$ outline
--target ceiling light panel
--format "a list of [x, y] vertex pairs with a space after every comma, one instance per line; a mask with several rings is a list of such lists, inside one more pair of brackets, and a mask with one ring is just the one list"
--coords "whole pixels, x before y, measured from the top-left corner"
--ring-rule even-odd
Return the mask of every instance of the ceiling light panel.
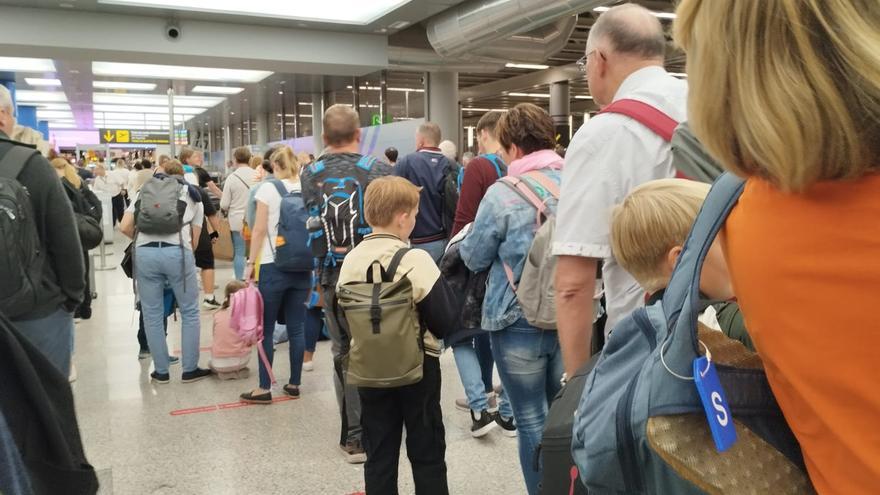
[[[151, 95], [133, 94], [93, 93], [93, 104], [140, 105], [163, 106], [167, 107], [168, 103], [168, 97], [164, 95], [149, 94]], [[174, 96], [173, 102], [175, 106], [197, 107], [210, 108], [224, 101], [226, 98], [218, 97], [196, 96]]]
[[73, 123], [61, 122], [53, 122], [49, 121], [49, 129], [74, 129], [78, 128], [77, 124]]
[[31, 103], [54, 102], [66, 102], [67, 100], [64, 92], [25, 90], [16, 90], [16, 103]]
[[[666, 12], [650, 11], [651, 14], [658, 18], [663, 19], [676, 19], [676, 14], [674, 13]], [[604, 12], [608, 11], [612, 7], [605, 6], [602, 6], [592, 9], [596, 12]]]
[[0, 57], [0, 71], [21, 72], [32, 72], [36, 73], [43, 72], [55, 72], [56, 69], [52, 60], [48, 59], [25, 58], [13, 57]]
[[203, 86], [195, 86], [189, 92], [196, 93], [220, 94], [229, 95], [238, 94], [244, 90], [244, 88], [238, 87], [216, 86]]
[[[254, 83], [261, 81], [273, 73], [269, 71], [265, 71], [181, 66], [107, 62], [92, 62], [92, 73], [97, 76], [135, 77], [154, 79], [172, 79], [202, 81], [239, 82]], [[290, 2], [296, 5], [300, 2]]]
[[36, 113], [38, 120], [59, 119], [73, 119], [73, 113], [69, 111], [40, 110], [38, 109]]
[[25, 78], [25, 81], [28, 85], [36, 87], [40, 86], [55, 87], [60, 87], [62, 84], [59, 79], [54, 79], [32, 78]]
[[158, 86], [154, 83], [125, 82], [115, 81], [93, 81], [93, 87], [99, 89], [118, 89], [138, 91], [153, 91]]
[[36, 106], [38, 110], [57, 110], [70, 111], [71, 109], [70, 105], [66, 103], [38, 103], [33, 106]]
[[[119, 113], [154, 114], [167, 117], [168, 113], [168, 107], [157, 106], [125, 105], [94, 104], [92, 109], [96, 112]], [[177, 114], [197, 115], [202, 113], [208, 109], [195, 107], [179, 107], [175, 106], [174, 113]]]
[[250, 0], [243, 2], [239, 0], [98, 0], [98, 4], [123, 5], [182, 11], [197, 11], [241, 16], [264, 17], [344, 24], [366, 25], [412, 1], [410, 0], [338, 0], [304, 1]]
[[[146, 114], [128, 113], [116, 113], [94, 112], [93, 115], [93, 119], [110, 120], [124, 120], [140, 122], [160, 122], [167, 123], [169, 119], [167, 115]], [[182, 114], [179, 115], [175, 114], [175, 122], [179, 122], [187, 120], [193, 116]]]
[[514, 63], [506, 63], [504, 67], [511, 68], [527, 69], [542, 70], [550, 68], [548, 65], [538, 64]]

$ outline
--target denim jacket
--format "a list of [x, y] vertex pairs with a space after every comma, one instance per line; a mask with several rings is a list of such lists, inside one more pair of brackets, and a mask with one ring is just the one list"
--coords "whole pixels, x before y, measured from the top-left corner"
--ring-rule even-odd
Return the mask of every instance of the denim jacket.
[[[488, 331], [495, 331], [505, 329], [524, 316], [505, 273], [504, 262], [511, 267], [516, 280], [520, 279], [526, 258], [536, 232], [536, 209], [505, 184], [497, 182], [490, 187], [480, 205], [473, 227], [461, 246], [461, 257], [469, 269], [475, 272], [490, 269], [482, 313], [482, 328]], [[546, 168], [539, 171], [558, 184], [561, 180], [561, 171]], [[547, 203], [551, 211], [555, 214], [558, 202], [551, 198]]]

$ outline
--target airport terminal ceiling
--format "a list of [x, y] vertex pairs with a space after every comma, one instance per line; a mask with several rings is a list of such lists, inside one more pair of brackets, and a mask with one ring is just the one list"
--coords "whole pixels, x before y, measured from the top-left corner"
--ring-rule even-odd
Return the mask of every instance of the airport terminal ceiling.
[[[175, 126], [216, 130], [228, 125], [237, 131], [254, 126], [253, 120], [267, 114], [272, 135], [291, 135], [280, 130], [286, 126], [296, 126], [299, 136], [311, 130], [312, 104], [318, 94], [324, 102], [358, 103], [367, 124], [379, 111], [379, 88], [383, 82], [388, 90], [384, 110], [389, 121], [424, 117], [425, 93], [425, 71], [411, 71], [398, 65], [354, 70], [342, 75], [277, 70], [269, 63], [261, 70], [218, 66], [167, 64], [142, 65], [139, 58], [126, 63], [102, 58], [100, 52], [87, 61], [80, 56], [40, 57], [22, 70], [20, 56], [0, 41], [0, 72], [14, 72], [21, 103], [38, 105], [38, 117], [55, 129], [80, 129], [134, 126], [150, 129], [168, 129], [167, 89], [175, 90]], [[291, 28], [327, 35], [338, 31], [383, 37], [391, 53], [397, 47], [423, 49], [431, 47], [425, 35], [425, 20], [463, 2], [455, 0], [382, 0], [391, 9], [367, 24], [343, 24], [294, 19], [255, 13], [231, 13], [146, 7], [144, 0], [0, 0], [0, 5], [76, 12], [125, 17], [132, 22], [160, 17], [171, 25], [180, 26], [184, 38], [190, 22], [212, 21], [232, 32], [246, 34], [248, 29]], [[522, 64], [513, 59], [494, 70], [460, 71], [458, 75], [463, 126], [472, 126], [487, 109], [506, 109], [524, 101], [548, 108], [550, 83], [541, 79], [547, 71], [563, 71], [570, 85], [571, 113], [576, 117], [595, 110], [584, 76], [575, 69], [574, 62], [583, 55], [589, 29], [604, 7], [619, 2], [593, 2], [588, 10], [578, 13], [577, 21], [561, 48], [539, 63]], [[668, 28], [673, 6], [671, 0], [638, 1], [658, 14]], [[684, 56], [672, 48], [666, 64], [671, 73], [684, 73]], [[205, 9], [223, 8], [226, 3], [188, 0], [177, 5], [201, 4]], [[80, 28], [71, 25], [71, 44], [75, 44]], [[86, 35], [102, 37], [100, 25]], [[250, 2], [254, 11], [267, 2]], [[150, 63], [157, 59], [144, 56]]]

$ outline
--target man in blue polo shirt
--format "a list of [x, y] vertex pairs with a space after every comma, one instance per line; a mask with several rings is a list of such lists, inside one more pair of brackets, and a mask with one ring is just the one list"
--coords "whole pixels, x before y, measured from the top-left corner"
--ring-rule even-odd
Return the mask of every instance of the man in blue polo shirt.
[[411, 240], [413, 247], [427, 251], [438, 264], [444, 252], [449, 234], [443, 226], [444, 201], [443, 192], [444, 178], [452, 165], [442, 153], [438, 146], [442, 138], [441, 131], [438, 125], [432, 122], [426, 122], [419, 126], [416, 135], [416, 143], [417, 151], [402, 158], [396, 164], [393, 174], [407, 179], [415, 185], [421, 188], [419, 210]]

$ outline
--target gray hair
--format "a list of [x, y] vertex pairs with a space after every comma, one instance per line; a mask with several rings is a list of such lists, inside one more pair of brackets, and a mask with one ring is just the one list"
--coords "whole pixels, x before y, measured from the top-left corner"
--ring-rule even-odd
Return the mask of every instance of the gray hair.
[[11, 93], [4, 85], [0, 85], [0, 109], [7, 110], [10, 114], [14, 114], [15, 107], [13, 102]]
[[457, 160], [457, 147], [452, 141], [448, 140], [443, 140], [438, 146], [445, 157], [451, 161], [456, 162]]
[[666, 40], [662, 25], [658, 19], [646, 8], [638, 4], [627, 3], [612, 8], [600, 15], [589, 31], [587, 46], [591, 49], [595, 49], [595, 44], [602, 39], [608, 39], [614, 51], [647, 59], [665, 58]]

